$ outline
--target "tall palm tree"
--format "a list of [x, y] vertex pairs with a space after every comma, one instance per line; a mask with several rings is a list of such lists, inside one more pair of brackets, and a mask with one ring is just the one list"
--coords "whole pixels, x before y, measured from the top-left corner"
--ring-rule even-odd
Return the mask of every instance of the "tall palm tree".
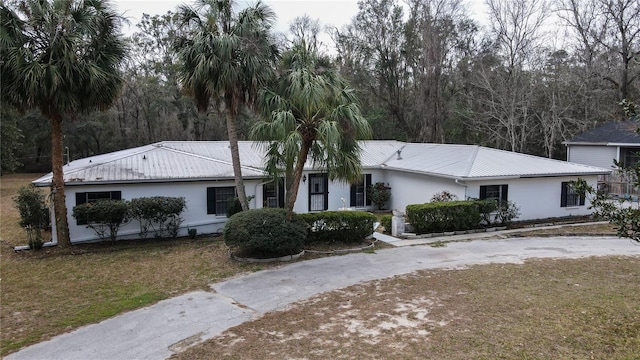
[[361, 114], [356, 95], [329, 60], [302, 42], [296, 45], [283, 55], [280, 77], [272, 88], [262, 91], [260, 101], [265, 117], [253, 126], [250, 134], [253, 139], [264, 142], [267, 149], [267, 171], [277, 178], [284, 172], [286, 187], [286, 195], [285, 208], [287, 212], [287, 219], [291, 219], [304, 167], [309, 157], [315, 166], [325, 169], [332, 180], [359, 181], [361, 174], [360, 149], [358, 140], [371, 138], [371, 129], [367, 121]]
[[236, 15], [233, 11], [233, 0], [198, 0], [193, 7], [181, 6], [179, 11], [184, 25], [190, 27], [189, 36], [178, 43], [179, 56], [181, 60], [181, 74], [183, 86], [195, 99], [198, 111], [206, 112], [211, 102], [220, 98], [223, 102], [237, 193], [243, 210], [248, 210], [248, 203], [242, 178], [236, 124], [237, 115], [243, 105], [252, 105], [258, 90], [273, 77], [275, 64], [278, 54], [274, 39], [270, 36], [270, 30], [276, 16], [269, 7], [260, 2], [243, 10]]
[[119, 94], [122, 83], [119, 67], [126, 55], [126, 47], [120, 33], [121, 18], [106, 0], [17, 0], [4, 2], [0, 6], [1, 23], [0, 28], [2, 102], [13, 105], [21, 109], [37, 108], [52, 122], [52, 189], [58, 246], [66, 246], [70, 244], [64, 189], [63, 170], [63, 145], [62, 122], [65, 117], [73, 118], [79, 112], [108, 108]]

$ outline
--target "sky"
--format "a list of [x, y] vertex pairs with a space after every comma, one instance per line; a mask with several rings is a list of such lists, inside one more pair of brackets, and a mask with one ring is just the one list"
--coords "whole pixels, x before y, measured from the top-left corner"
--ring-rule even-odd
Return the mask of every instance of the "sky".
[[[307, 14], [313, 19], [318, 19], [323, 26], [334, 26], [339, 28], [348, 23], [358, 10], [357, 0], [263, 0], [263, 2], [270, 6], [277, 16], [276, 30], [280, 32], [287, 32], [289, 24], [297, 17]], [[135, 31], [135, 25], [144, 13], [155, 15], [163, 14], [170, 10], [174, 12], [181, 3], [191, 5], [193, 1], [175, 0], [113, 0], [119, 11], [129, 18], [132, 28], [124, 33], [129, 33]], [[484, 16], [483, 0], [468, 0], [470, 17], [476, 18]], [[239, 4], [253, 4], [256, 2], [239, 0]]]
[[[307, 14], [314, 19], [319, 19], [322, 25], [341, 26], [348, 23], [352, 17], [356, 14], [358, 9], [357, 0], [263, 0], [263, 2], [270, 6], [277, 16], [277, 21], [276, 30], [282, 32], [286, 32], [290, 23], [294, 18]], [[117, 7], [120, 13], [124, 13], [131, 23], [132, 31], [135, 31], [135, 25], [141, 17], [143, 13], [154, 15], [164, 14], [168, 11], [175, 11], [178, 6], [182, 4], [192, 5], [192, 1], [172, 0], [114, 0], [114, 3]], [[239, 1], [238, 4], [245, 3], [253, 4], [256, 1], [244, 2]]]

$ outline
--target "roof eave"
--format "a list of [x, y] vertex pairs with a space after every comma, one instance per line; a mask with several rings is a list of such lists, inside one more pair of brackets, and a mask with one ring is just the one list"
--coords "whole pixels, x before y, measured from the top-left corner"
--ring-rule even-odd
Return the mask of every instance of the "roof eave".
[[[65, 186], [99, 185], [143, 184], [146, 183], [159, 183], [182, 182], [216, 181], [234, 181], [235, 177], [217, 177], [213, 178], [175, 178], [153, 179], [123, 180], [91, 181], [71, 181], [65, 182]], [[261, 175], [243, 176], [243, 179], [248, 180], [256, 180], [263, 179], [268, 176], [267, 174]], [[37, 187], [46, 187], [51, 186], [51, 181], [38, 182], [34, 181], [33, 184]]]

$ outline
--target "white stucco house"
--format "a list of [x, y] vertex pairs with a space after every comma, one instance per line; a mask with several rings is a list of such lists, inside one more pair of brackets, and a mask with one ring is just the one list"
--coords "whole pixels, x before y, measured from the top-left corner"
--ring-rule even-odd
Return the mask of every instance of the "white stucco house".
[[640, 122], [628, 120], [630, 121], [611, 121], [579, 135], [567, 141], [563, 142], [567, 148], [567, 161], [577, 163], [610, 169], [614, 166], [614, 160], [625, 167], [631, 166], [640, 160], [640, 134], [637, 132], [640, 127]]
[[[294, 211], [301, 213], [326, 210], [335, 210], [345, 207], [356, 209], [373, 209], [364, 189], [370, 184], [382, 182], [391, 186], [391, 199], [385, 208], [404, 211], [407, 205], [429, 202], [433, 195], [446, 190], [461, 199], [474, 198], [493, 198], [513, 201], [520, 209], [519, 220], [585, 215], [590, 213], [587, 202], [571, 191], [568, 182], [582, 178], [595, 187], [598, 175], [608, 174], [610, 170], [592, 166], [577, 164], [471, 145], [462, 145], [405, 143], [396, 141], [363, 141], [361, 156], [364, 177], [359, 185], [329, 181], [322, 169], [313, 168], [312, 164], [306, 165]], [[185, 198], [187, 207], [180, 234], [186, 234], [188, 228], [196, 228], [200, 234], [220, 231], [226, 221], [226, 200], [235, 195], [232, 166], [228, 141], [165, 141], [144, 146], [76, 160], [64, 166], [64, 174], [71, 242], [93, 241], [97, 239], [95, 233], [84, 225], [79, 225], [71, 215], [71, 209], [78, 204], [107, 198], [128, 200], [139, 197], [162, 196], [180, 196]], [[253, 142], [239, 142], [240, 153], [247, 196], [254, 196], [250, 204], [252, 208], [284, 206], [284, 186], [270, 181], [263, 170], [264, 150]], [[138, 224], [128, 224], [119, 231], [119, 238], [136, 238], [139, 231]], [[52, 173], [33, 181], [36, 186], [50, 186]]]

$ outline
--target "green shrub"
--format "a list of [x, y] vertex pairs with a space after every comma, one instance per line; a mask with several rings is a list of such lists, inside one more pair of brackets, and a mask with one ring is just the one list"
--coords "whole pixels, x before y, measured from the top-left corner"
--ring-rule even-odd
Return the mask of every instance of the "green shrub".
[[506, 201], [501, 203], [497, 208], [495, 213], [494, 222], [496, 224], [502, 225], [506, 225], [510, 224], [513, 219], [517, 218], [520, 214], [519, 208], [514, 203], [510, 201]]
[[394, 217], [391, 215], [383, 215], [381, 218], [381, 224], [384, 228], [385, 229], [384, 232], [386, 234], [391, 234], [392, 218]]
[[27, 232], [29, 239], [29, 247], [32, 249], [41, 249], [43, 245], [42, 234], [42, 230], [48, 229], [50, 221], [50, 213], [48, 208], [45, 204], [45, 196], [32, 184], [20, 188], [17, 194], [13, 199], [16, 208], [18, 209], [21, 219], [19, 223]]
[[300, 217], [305, 220], [309, 227], [309, 233], [306, 240], [310, 243], [317, 242], [332, 242], [336, 241], [345, 242], [358, 242], [369, 236], [373, 233], [373, 224], [376, 219], [374, 215], [368, 212], [360, 211], [326, 211], [321, 212], [301, 214]]
[[225, 242], [229, 247], [243, 254], [259, 256], [275, 257], [294, 254], [301, 251], [306, 237], [307, 229], [306, 223], [295, 214], [291, 222], [286, 222], [286, 213], [284, 209], [262, 208], [243, 211], [232, 216], [226, 223], [223, 231]]
[[87, 226], [95, 231], [100, 238], [104, 240], [108, 237], [111, 241], [115, 241], [120, 227], [129, 221], [129, 210], [127, 202], [122, 200], [97, 200], [99, 201], [78, 205], [73, 208], [73, 218], [78, 219], [86, 220]]
[[157, 196], [155, 197], [145, 197], [132, 199], [129, 203], [129, 216], [139, 222], [140, 226], [140, 232], [139, 234], [141, 238], [146, 238], [151, 229], [154, 233], [154, 237], [161, 237], [168, 236], [173, 238], [177, 237], [180, 225], [183, 220], [180, 215], [186, 207], [186, 203], [184, 197], [171, 197]]
[[482, 220], [481, 221], [481, 225], [486, 226], [490, 226], [494, 222], [492, 218], [498, 208], [498, 204], [497, 200], [491, 199], [485, 200], [474, 200], [478, 205]]
[[243, 211], [242, 206], [238, 197], [232, 197], [234, 198], [229, 198], [227, 201], [227, 209], [226, 216], [229, 218], [238, 213]]
[[367, 198], [369, 199], [377, 206], [378, 210], [383, 209], [385, 203], [389, 200], [391, 196], [390, 187], [382, 182], [377, 182], [367, 188]]
[[482, 220], [482, 215], [480, 211], [480, 204], [476, 201], [449, 201], [447, 202], [441, 202], [412, 205], [408, 205], [406, 209], [407, 217], [408, 221], [413, 225], [417, 233], [423, 233], [449, 231], [465, 230], [479, 227]]

